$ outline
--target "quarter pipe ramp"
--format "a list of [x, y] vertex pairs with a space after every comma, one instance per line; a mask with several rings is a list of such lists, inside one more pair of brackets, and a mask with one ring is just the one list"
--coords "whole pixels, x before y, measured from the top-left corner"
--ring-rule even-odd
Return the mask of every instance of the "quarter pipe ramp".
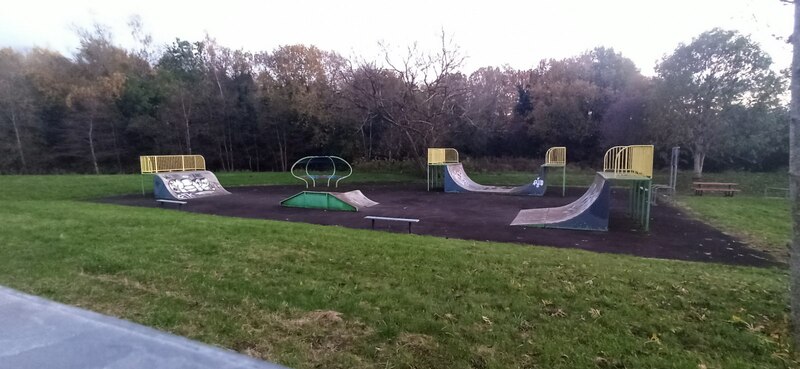
[[559, 207], [521, 210], [512, 222], [511, 226], [532, 226], [548, 228], [607, 231], [610, 207], [610, 184], [602, 175], [598, 174], [586, 193], [575, 201], [567, 205]]
[[514, 187], [496, 186], [488, 186], [479, 184], [473, 181], [466, 173], [461, 163], [445, 164], [444, 183], [444, 191], [450, 193], [477, 192], [522, 195], [542, 196], [546, 189], [546, 177], [547, 167], [541, 167], [539, 176], [529, 184]]
[[183, 200], [187, 200], [229, 194], [231, 193], [224, 189], [215, 175], [209, 171], [187, 171], [185, 172], [177, 172], [155, 173], [154, 180], [154, 194], [156, 199]]

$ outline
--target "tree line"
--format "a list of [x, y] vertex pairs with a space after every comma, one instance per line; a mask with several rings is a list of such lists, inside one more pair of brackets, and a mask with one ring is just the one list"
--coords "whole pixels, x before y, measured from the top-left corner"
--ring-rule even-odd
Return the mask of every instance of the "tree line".
[[464, 54], [443, 33], [439, 50], [429, 52], [412, 46], [398, 53], [386, 47], [382, 61], [342, 55], [307, 45], [288, 45], [260, 53], [224, 47], [208, 36], [200, 41], [177, 40], [157, 48], [136, 22], [131, 25], [139, 46], [127, 49], [114, 43], [110, 33], [102, 27], [80, 32], [80, 47], [70, 56], [39, 47], [28, 50], [0, 49], [0, 173], [120, 173], [137, 171], [139, 155], [168, 154], [203, 154], [213, 170], [285, 171], [298, 157], [314, 154], [335, 154], [355, 161], [410, 160], [423, 167], [426, 147], [454, 147], [470, 157], [524, 157], [540, 159], [549, 146], [567, 146], [570, 161], [596, 166], [609, 146], [652, 143], [665, 158], [670, 146], [683, 146], [686, 162], [699, 177], [704, 168], [770, 170], [788, 165], [788, 106], [784, 99], [787, 75], [772, 70], [772, 59], [749, 38], [732, 31], [713, 29], [680, 46], [656, 64], [656, 77], [643, 76], [633, 62], [611, 48], [599, 47], [571, 58], [542, 60], [530, 70], [491, 66], [464, 73]]

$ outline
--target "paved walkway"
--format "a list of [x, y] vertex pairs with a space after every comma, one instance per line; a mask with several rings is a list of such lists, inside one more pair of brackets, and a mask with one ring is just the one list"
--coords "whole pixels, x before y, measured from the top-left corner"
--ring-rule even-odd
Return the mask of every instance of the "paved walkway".
[[0, 286], [0, 368], [18, 369], [23, 368], [56, 368], [65, 369], [108, 368], [177, 369], [181, 368], [204, 369], [279, 369], [283, 367], [251, 358], [247, 356], [194, 341], [126, 321], [58, 303]]

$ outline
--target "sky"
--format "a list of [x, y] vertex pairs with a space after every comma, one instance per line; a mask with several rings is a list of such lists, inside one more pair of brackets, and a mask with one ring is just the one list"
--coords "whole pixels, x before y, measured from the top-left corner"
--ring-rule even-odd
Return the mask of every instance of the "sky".
[[336, 51], [345, 56], [358, 56], [378, 60], [382, 59], [379, 42], [389, 45], [395, 52], [415, 42], [423, 49], [435, 50], [442, 31], [453, 39], [467, 59], [462, 70], [467, 73], [483, 66], [509, 66], [519, 69], [534, 68], [542, 59], [571, 57], [598, 46], [611, 47], [631, 59], [645, 75], [653, 75], [656, 63], [682, 43], [687, 43], [701, 33], [715, 27], [736, 30], [751, 37], [774, 59], [776, 70], [787, 68], [791, 61], [791, 47], [785, 41], [792, 29], [792, 8], [778, 0], [574, 0], [471, 1], [403, 0], [388, 1], [308, 0], [256, 1], [84, 0], [56, 1], [28, 0], [6, 0], [0, 15], [0, 47], [29, 48], [33, 46], [46, 47], [71, 55], [79, 44], [75, 27], [87, 28], [98, 22], [110, 28], [117, 44], [127, 47], [134, 46], [127, 24], [131, 16], [138, 15], [156, 44], [166, 44], [176, 39], [201, 40], [208, 34], [224, 46], [252, 51], [271, 50], [282, 44], [312, 44], [322, 49]]

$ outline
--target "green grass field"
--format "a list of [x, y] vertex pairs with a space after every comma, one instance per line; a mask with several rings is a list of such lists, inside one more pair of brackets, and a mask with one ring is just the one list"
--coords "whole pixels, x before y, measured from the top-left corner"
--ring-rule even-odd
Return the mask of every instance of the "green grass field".
[[717, 196], [680, 196], [678, 202], [682, 206], [690, 210], [692, 215], [709, 223], [729, 233], [744, 239], [753, 247], [767, 252], [780, 261], [787, 262], [789, 257], [789, 244], [791, 233], [790, 205], [787, 200], [749, 196], [739, 196], [732, 198]]
[[[684, 172], [679, 176], [678, 185], [680, 193], [677, 203], [688, 210], [693, 216], [745, 240], [753, 247], [767, 252], [780, 261], [788, 261], [788, 245], [791, 235], [790, 202], [785, 198], [764, 198], [764, 191], [766, 187], [788, 188], [788, 174], [784, 172], [758, 173], [728, 172], [718, 173], [706, 173], [702, 181], [717, 182], [738, 182], [741, 192], [734, 197], [726, 197], [719, 195], [693, 196], [691, 173]], [[659, 173], [654, 182], [667, 183], [665, 173]], [[770, 195], [783, 195], [783, 193], [772, 191]]]
[[[125, 207], [87, 202], [83, 199], [140, 191], [139, 176], [3, 176], [0, 213], [0, 284], [131, 320], [297, 368], [656, 368], [785, 368], [799, 365], [788, 349], [787, 271], [778, 268], [766, 269], [648, 259], [571, 250], [468, 241], [281, 222], [229, 218], [158, 209]], [[235, 173], [218, 175], [225, 186], [293, 182], [286, 174]], [[360, 180], [410, 180], [404, 175], [364, 175]], [[762, 224], [751, 222], [744, 224], [753, 231]]]

